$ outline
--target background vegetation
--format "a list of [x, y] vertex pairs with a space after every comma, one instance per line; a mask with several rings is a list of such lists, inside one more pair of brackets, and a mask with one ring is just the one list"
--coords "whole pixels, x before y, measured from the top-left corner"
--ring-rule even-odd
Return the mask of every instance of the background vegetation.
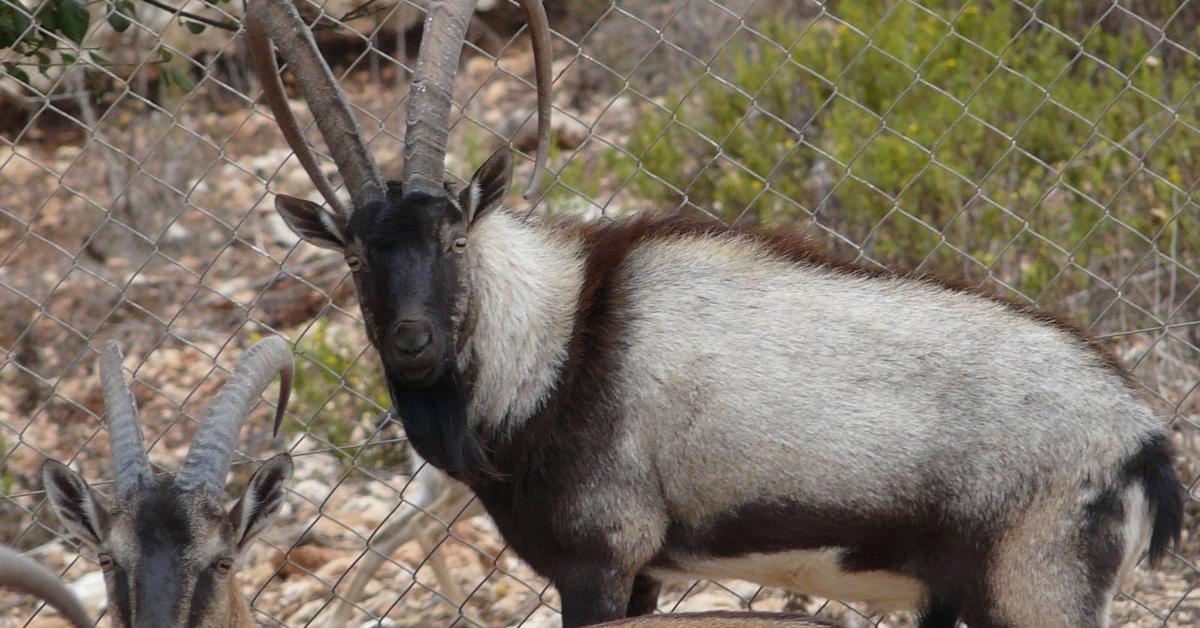
[[[1161, 2], [1148, 18], [1114, 7], [1087, 9], [1072, 0], [1051, 0], [1030, 9], [1017, 2], [835, 2], [815, 16], [767, 15], [719, 49], [708, 68], [673, 85], [661, 97], [643, 102], [627, 142], [567, 163], [559, 198], [581, 190], [603, 203], [610, 179], [595, 176], [598, 160], [634, 202], [661, 207], [698, 208], [730, 221], [811, 221], [822, 237], [849, 254], [885, 265], [996, 282], [1040, 303], [1062, 306], [1091, 324], [1118, 287], [1101, 278], [1123, 277], [1163, 255], [1195, 260], [1200, 253], [1200, 214], [1195, 204], [1200, 118], [1200, 56], [1179, 46], [1196, 41], [1197, 8], [1178, 2]], [[1145, 312], [1125, 311], [1125, 323], [1148, 326], [1172, 313], [1147, 302]], [[1152, 19], [1172, 17], [1173, 42], [1164, 40]]]
[[[1145, 570], [1115, 603], [1116, 625], [1200, 625], [1200, 494], [1200, 216], [1195, 189], [1200, 172], [1200, 0], [787, 0], [555, 0], [545, 2], [555, 31], [556, 131], [545, 201], [533, 208], [513, 194], [509, 209], [609, 219], [640, 209], [707, 213], [731, 222], [799, 223], [816, 242], [864, 263], [958, 278], [1059, 312], [1090, 327], [1115, 351], [1173, 426], [1180, 473], [1192, 491], [1184, 547], [1154, 574]], [[258, 460], [288, 449], [297, 465], [285, 511], [247, 558], [241, 578], [260, 622], [323, 626], [334, 596], [376, 532], [413, 496], [403, 433], [376, 429], [388, 401], [342, 258], [298, 241], [273, 210], [273, 192], [318, 198], [262, 103], [238, 30], [245, 2], [226, 0], [0, 0], [0, 541], [28, 551], [86, 591], [94, 611], [103, 597], [98, 566], [68, 542], [46, 507], [36, 471], [47, 457], [69, 462], [104, 489], [110, 465], [94, 349], [110, 338], [123, 344], [153, 461], [168, 469], [180, 464], [205, 405], [245, 347], [264, 334], [283, 334], [297, 349], [296, 383], [280, 439], [270, 434], [272, 389], [247, 422], [230, 486], [241, 486]], [[352, 625], [385, 615], [400, 625], [555, 625], [557, 594], [508, 550], [486, 517], [458, 522], [435, 554], [409, 542], [374, 577]], [[296, 0], [328, 62], [343, 83], [386, 176], [398, 176], [409, 73], [421, 35], [424, 0]], [[482, 0], [457, 82], [447, 167], [462, 178], [508, 140], [520, 151], [533, 149], [532, 61], [517, 2]], [[912, 626], [903, 613], [864, 619], [860, 609], [737, 581], [666, 587], [662, 609], [808, 610], [857, 625]], [[427, 562], [444, 554], [468, 599], [460, 605], [437, 593]], [[23, 625], [35, 611], [22, 600], [0, 593], [0, 626]], [[285, 73], [285, 87], [295, 99], [300, 90]], [[523, 181], [531, 160], [517, 160]]]

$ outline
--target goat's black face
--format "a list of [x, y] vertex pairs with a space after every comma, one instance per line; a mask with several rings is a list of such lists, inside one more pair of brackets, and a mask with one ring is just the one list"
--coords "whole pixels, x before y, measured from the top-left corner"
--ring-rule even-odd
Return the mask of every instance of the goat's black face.
[[389, 375], [405, 386], [424, 387], [436, 380], [453, 356], [453, 338], [462, 307], [459, 301], [467, 232], [466, 218], [456, 199], [413, 194], [363, 208], [355, 212], [347, 231], [346, 258], [352, 269], [362, 309], [366, 318], [369, 336], [379, 352]]
[[342, 251], [352, 271], [369, 337], [379, 353], [391, 382], [412, 389], [428, 388], [440, 379], [455, 358], [455, 349], [468, 304], [467, 268], [470, 225], [502, 201], [511, 179], [511, 163], [507, 149], [499, 150], [481, 167], [463, 190], [446, 187], [444, 195], [404, 194], [399, 184], [391, 183], [387, 200], [356, 208], [350, 220], [326, 211], [312, 202], [278, 195], [276, 207], [292, 230], [311, 244]]

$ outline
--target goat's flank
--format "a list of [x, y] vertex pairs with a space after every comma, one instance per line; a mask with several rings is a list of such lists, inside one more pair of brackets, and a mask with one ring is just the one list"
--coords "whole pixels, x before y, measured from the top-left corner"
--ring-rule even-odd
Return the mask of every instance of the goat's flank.
[[[381, 355], [391, 398], [418, 454], [471, 487], [514, 550], [560, 590], [566, 627], [651, 612], [661, 578], [737, 578], [828, 597], [921, 611], [921, 626], [1106, 626], [1119, 575], [1129, 571], [1145, 548], [1156, 565], [1180, 535], [1183, 502], [1166, 430], [1112, 359], [1071, 326], [1011, 303], [919, 278], [872, 272], [823, 256], [796, 236], [671, 217], [638, 216], [599, 223], [526, 219], [498, 209], [512, 178], [508, 150], [495, 153], [463, 188], [441, 182], [449, 95], [470, 0], [436, 4], [427, 23], [409, 117], [404, 181], [351, 186], [350, 214], [280, 195], [276, 207], [298, 236], [346, 255], [371, 341]], [[278, 80], [267, 33], [294, 68], [323, 65], [310, 39], [280, 36], [305, 30], [286, 0], [258, 0], [249, 17], [256, 68], [264, 80]], [[374, 180], [358, 156], [339, 158], [336, 136], [330, 146], [346, 181]], [[333, 128], [351, 128], [313, 94], [314, 117]], [[284, 100], [267, 94], [283, 128], [291, 115]], [[296, 152], [310, 153], [302, 136], [284, 133]], [[338, 89], [326, 67], [321, 88]], [[531, 17], [541, 5], [524, 2]]]
[[236, 584], [237, 561], [257, 536], [268, 527], [283, 505], [284, 484], [292, 472], [292, 460], [286, 453], [274, 456], [253, 473], [242, 496], [228, 513], [224, 507], [224, 485], [243, 420], [259, 401], [260, 395], [277, 374], [282, 374], [276, 422], [286, 408], [292, 373], [292, 354], [284, 339], [274, 337], [260, 341], [245, 351], [227, 382], [209, 404], [207, 414], [197, 430], [182, 468], [176, 474], [155, 476], [145, 451], [133, 393], [123, 375], [121, 351], [113, 341], [103, 347], [100, 365], [111, 445], [114, 481], [112, 505], [108, 507], [78, 474], [53, 459], [43, 464], [42, 477], [49, 501], [67, 531], [94, 552], [103, 571], [108, 599], [108, 615], [114, 628], [180, 626], [195, 628], [231, 628], [255, 625], [248, 602]]

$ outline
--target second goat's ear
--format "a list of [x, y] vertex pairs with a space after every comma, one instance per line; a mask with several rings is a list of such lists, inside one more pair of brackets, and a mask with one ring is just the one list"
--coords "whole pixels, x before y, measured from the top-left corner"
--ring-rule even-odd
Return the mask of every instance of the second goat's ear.
[[302, 239], [316, 246], [340, 251], [345, 247], [346, 218], [327, 210], [315, 203], [295, 197], [277, 194], [275, 203], [277, 211], [291, 230]]
[[501, 204], [511, 183], [512, 171], [512, 163], [509, 149], [504, 147], [494, 153], [476, 172], [466, 187], [460, 194], [460, 204], [467, 216], [468, 223], [472, 223]]
[[107, 536], [109, 517], [107, 510], [103, 507], [90, 487], [79, 475], [64, 465], [54, 460], [49, 460], [44, 463], [41, 474], [44, 488], [54, 511], [68, 532], [95, 550]]
[[276, 455], [261, 466], [249, 480], [244, 494], [231, 511], [229, 516], [239, 551], [244, 551], [257, 536], [268, 527], [280, 511], [284, 502], [286, 481], [292, 476], [293, 464], [291, 456], [285, 453]]

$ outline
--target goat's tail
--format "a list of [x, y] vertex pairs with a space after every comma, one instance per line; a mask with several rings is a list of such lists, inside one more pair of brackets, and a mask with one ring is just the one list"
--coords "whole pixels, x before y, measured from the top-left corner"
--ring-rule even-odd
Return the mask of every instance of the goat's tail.
[[1184, 499], [1183, 488], [1173, 468], [1173, 449], [1166, 434], [1159, 433], [1145, 441], [1126, 466], [1129, 479], [1139, 484], [1144, 496], [1150, 527], [1148, 556], [1152, 566], [1158, 566], [1169, 550], [1180, 542], [1183, 521]]

